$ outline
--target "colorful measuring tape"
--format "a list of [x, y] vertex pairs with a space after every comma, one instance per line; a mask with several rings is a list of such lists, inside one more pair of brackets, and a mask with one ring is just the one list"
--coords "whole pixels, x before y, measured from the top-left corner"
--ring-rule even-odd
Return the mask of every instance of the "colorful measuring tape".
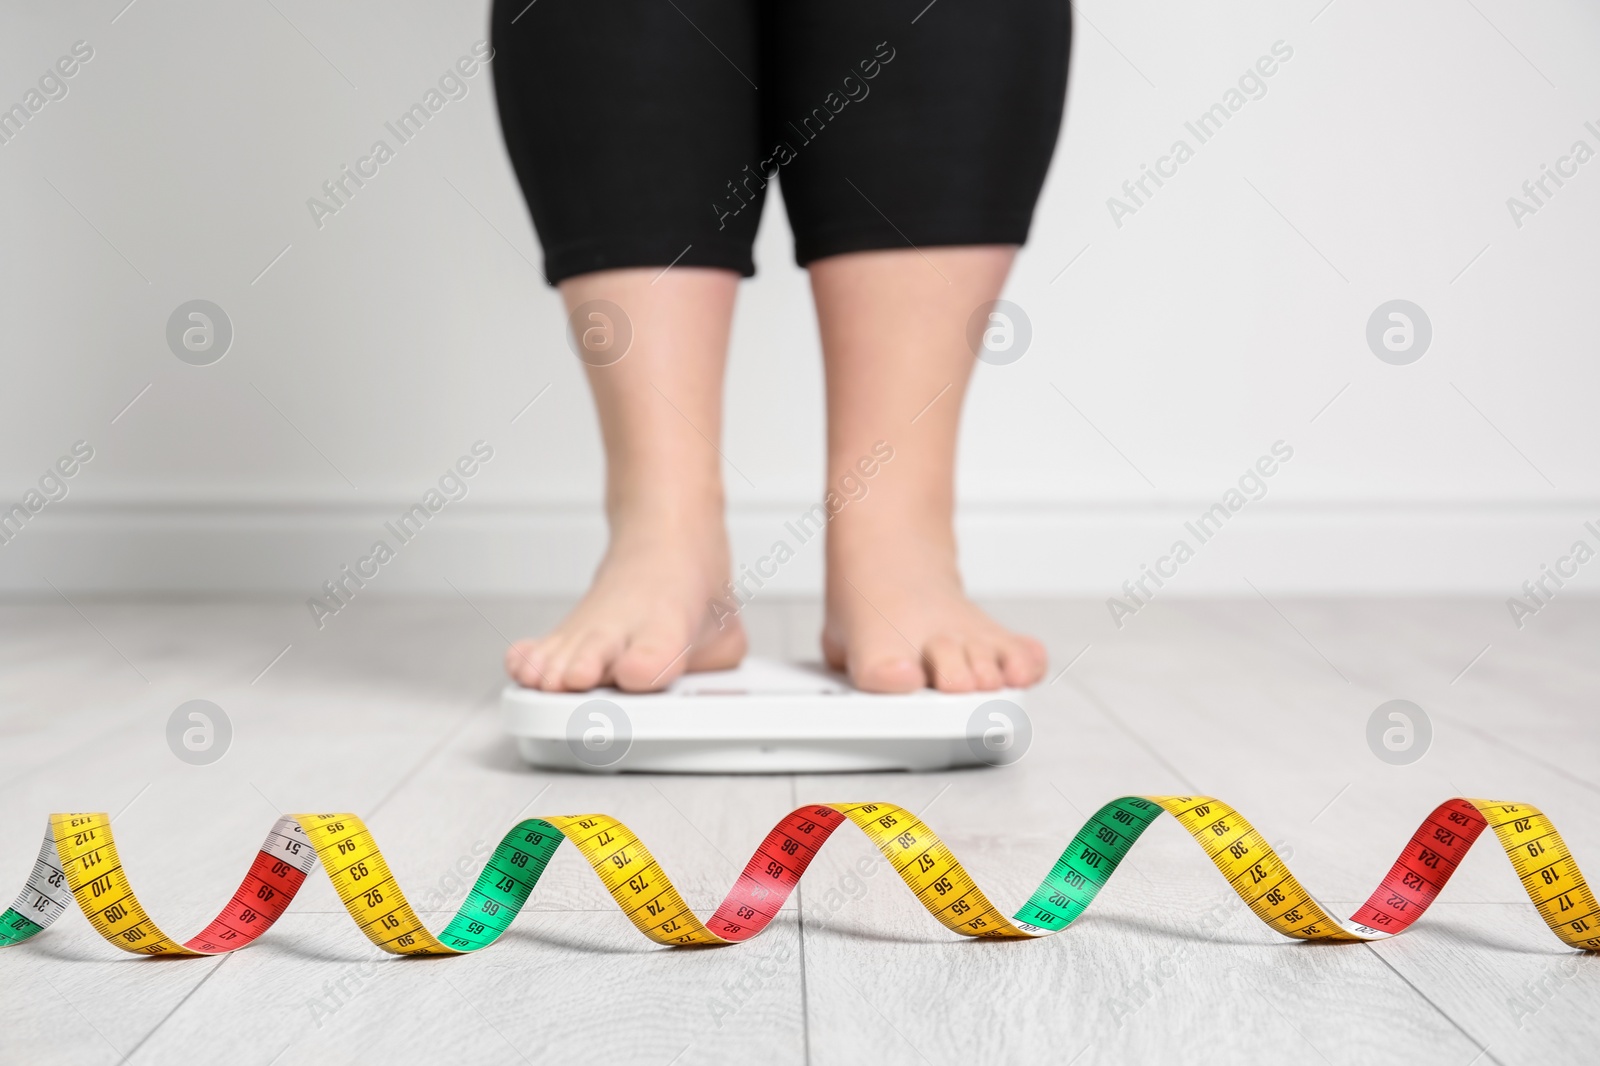
[[40, 932], [65, 911], [70, 893], [103, 939], [126, 951], [152, 955], [207, 956], [244, 948], [275, 923], [319, 860], [353, 919], [373, 943], [390, 954], [457, 954], [478, 950], [499, 938], [522, 907], [563, 839], [571, 839], [623, 911], [646, 937], [665, 945], [736, 943], [752, 938], [771, 922], [828, 836], [848, 819], [872, 839], [925, 908], [951, 931], [973, 937], [1026, 938], [1058, 933], [1084, 912], [1147, 826], [1166, 810], [1190, 833], [1259, 920], [1286, 936], [1307, 940], [1370, 941], [1396, 935], [1416, 920], [1436, 898], [1483, 829], [1492, 826], [1532, 902], [1557, 938], [1575, 949], [1600, 950], [1600, 906], [1559, 834], [1542, 812], [1525, 804], [1455, 798], [1438, 806], [1422, 824], [1374, 894], [1347, 921], [1334, 918], [1303, 888], [1260, 833], [1230, 806], [1205, 796], [1124, 797], [1105, 805], [1084, 825], [1028, 902], [1009, 920], [997, 910], [942, 842], [913, 813], [892, 804], [813, 805], [794, 810], [769, 833], [720, 907], [705, 923], [693, 913], [644, 844], [623, 823], [602, 814], [524, 819], [501, 840], [454, 919], [437, 935], [430, 933], [407, 902], [366, 826], [353, 814], [286, 815], [275, 824], [239, 889], [213, 923], [182, 944], [155, 926], [133, 893], [103, 813], [53, 815], [28, 885], [0, 921], [0, 946], [18, 943]]

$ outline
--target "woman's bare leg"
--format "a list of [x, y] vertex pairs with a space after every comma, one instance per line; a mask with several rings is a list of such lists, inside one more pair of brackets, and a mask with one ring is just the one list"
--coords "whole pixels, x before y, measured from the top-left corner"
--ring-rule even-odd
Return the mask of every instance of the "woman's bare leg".
[[607, 300], [624, 309], [634, 334], [626, 356], [610, 366], [586, 366], [601, 425], [607, 462], [606, 509], [611, 539], [588, 593], [556, 628], [539, 639], [519, 641], [506, 654], [507, 671], [521, 684], [548, 690], [580, 691], [608, 683], [633, 692], [663, 688], [686, 670], [728, 669], [742, 659], [747, 641], [736, 616], [714, 620], [710, 600], [723, 598], [730, 567], [719, 454], [709, 442], [720, 439], [724, 366], [738, 274], [727, 270], [679, 268], [604, 271], [571, 278], [560, 285], [569, 312], [590, 300]]
[[867, 497], [845, 505], [828, 525], [824, 651], [831, 665], [847, 670], [858, 688], [893, 693], [930, 685], [948, 691], [992, 690], [1003, 685], [1030, 686], [1042, 677], [1047, 659], [1039, 641], [1004, 630], [966, 597], [959, 574], [953, 523], [955, 453], [962, 402], [975, 359], [967, 340], [968, 321], [980, 304], [998, 297], [1016, 252], [1013, 246], [990, 246], [854, 253], [814, 261], [809, 269], [821, 330], [827, 378], [829, 486], [836, 487], [881, 440], [894, 451], [869, 482]]

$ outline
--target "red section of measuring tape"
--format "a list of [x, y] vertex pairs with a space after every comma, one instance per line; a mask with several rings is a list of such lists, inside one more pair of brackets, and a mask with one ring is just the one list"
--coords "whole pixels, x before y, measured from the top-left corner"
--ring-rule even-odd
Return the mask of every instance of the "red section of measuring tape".
[[1439, 805], [1416, 831], [1387, 875], [1365, 904], [1350, 919], [1383, 932], [1400, 932], [1416, 921], [1440, 893], [1488, 823], [1470, 802], [1457, 798]]
[[819, 806], [796, 810], [783, 819], [763, 840], [720, 907], [706, 924], [711, 931], [723, 939], [734, 942], [746, 940], [762, 931], [778, 913], [814, 857], [835, 829], [846, 821], [844, 815], [830, 807]]
[[240, 886], [225, 908], [205, 929], [185, 943], [184, 947], [192, 951], [210, 954], [228, 952], [245, 946], [266, 932], [286, 910], [306, 878], [306, 874], [281, 859], [262, 851], [258, 854]]

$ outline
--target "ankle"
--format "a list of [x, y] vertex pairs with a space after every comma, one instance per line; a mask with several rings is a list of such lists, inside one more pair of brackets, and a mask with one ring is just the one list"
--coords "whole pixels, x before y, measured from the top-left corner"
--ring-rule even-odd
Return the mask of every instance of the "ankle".
[[828, 525], [827, 557], [831, 566], [880, 565], [900, 561], [920, 563], [935, 559], [948, 559], [953, 563], [956, 551], [953, 517], [948, 510], [916, 501], [902, 501], [870, 497], [843, 509]]
[[644, 526], [665, 532], [679, 529], [701, 534], [708, 523], [720, 524], [725, 508], [724, 492], [720, 480], [695, 479], [664, 471], [651, 478], [636, 477], [624, 482], [619, 479], [608, 482], [605, 507], [608, 522], [613, 530]]

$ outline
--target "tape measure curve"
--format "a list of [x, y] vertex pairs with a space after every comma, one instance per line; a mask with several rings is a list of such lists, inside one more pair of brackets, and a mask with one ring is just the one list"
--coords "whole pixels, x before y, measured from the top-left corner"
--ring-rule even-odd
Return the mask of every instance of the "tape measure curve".
[[53, 815], [27, 886], [0, 919], [0, 947], [18, 944], [43, 931], [75, 901], [104, 940], [130, 953], [204, 957], [234, 951], [256, 940], [283, 914], [314, 866], [321, 864], [357, 926], [378, 948], [396, 955], [464, 954], [488, 946], [511, 924], [563, 840], [570, 839], [641, 934], [662, 945], [729, 944], [751, 939], [770, 924], [827, 838], [848, 820], [867, 833], [924, 907], [945, 927], [964, 936], [1011, 939], [1047, 936], [1064, 929], [1085, 911], [1144, 830], [1165, 811], [1189, 831], [1253, 914], [1289, 938], [1325, 941], [1371, 941], [1397, 935], [1425, 912], [1484, 829], [1492, 827], [1534, 905], [1553, 933], [1569, 947], [1600, 952], [1600, 905], [1555, 827], [1538, 809], [1525, 804], [1457, 797], [1440, 804], [1422, 823], [1373, 895], [1349, 919], [1337, 919], [1305, 890], [1261, 834], [1237, 811], [1213, 797], [1127, 796], [1105, 804], [1085, 823], [1027, 903], [1010, 919], [1001, 914], [938, 837], [916, 815], [891, 803], [821, 804], [797, 808], [769, 832], [714, 915], [703, 921], [693, 912], [640, 839], [618, 820], [602, 814], [526, 818], [503, 837], [452, 921], [437, 935], [429, 931], [407, 901], [365, 824], [353, 814], [288, 814], [274, 825], [241, 885], [222, 912], [202, 932], [181, 943], [158, 928], [135, 896], [103, 813]]

